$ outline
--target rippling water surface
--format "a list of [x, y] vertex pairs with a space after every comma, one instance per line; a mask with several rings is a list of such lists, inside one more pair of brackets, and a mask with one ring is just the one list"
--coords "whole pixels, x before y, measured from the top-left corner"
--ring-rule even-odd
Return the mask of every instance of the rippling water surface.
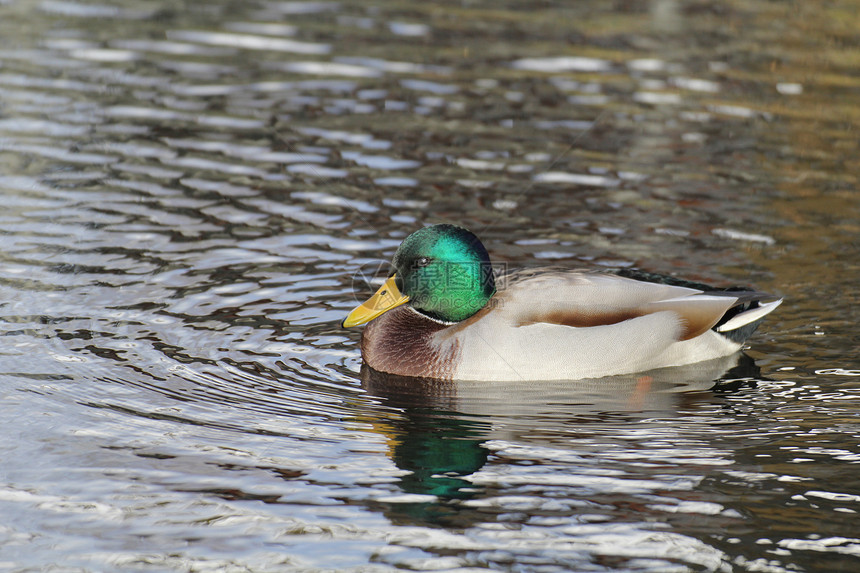
[[[860, 66], [856, 2], [814, 3], [750, 1], [552, 2], [96, 2], [8, 0], [0, 3], [0, 420], [0, 567], [14, 571], [506, 570], [511, 571], [856, 571], [860, 566], [860, 378], [858, 308]], [[428, 222], [456, 222], [478, 231], [496, 261], [511, 266], [534, 264], [630, 266], [722, 284], [747, 283], [787, 298], [752, 340], [746, 358], [660, 372], [645, 393], [636, 378], [529, 385], [421, 385], [362, 372], [356, 331], [340, 330], [339, 320], [371, 287], [364, 280], [409, 232]]]

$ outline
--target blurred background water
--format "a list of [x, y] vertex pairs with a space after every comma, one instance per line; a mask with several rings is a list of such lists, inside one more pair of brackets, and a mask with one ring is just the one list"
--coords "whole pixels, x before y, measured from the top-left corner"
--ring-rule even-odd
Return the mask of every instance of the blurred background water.
[[[860, 369], [858, 329], [860, 9], [857, 2], [679, 1], [243, 2], [5, 0], [0, 3], [0, 415], [0, 568], [12, 571], [510, 570], [514, 571], [856, 571], [860, 565]], [[390, 257], [400, 240], [422, 224], [446, 221], [473, 228], [500, 264], [634, 267], [721, 284], [749, 284], [787, 298], [750, 342], [747, 358], [663, 373], [644, 396], [633, 379], [522, 385], [417, 385], [362, 373], [357, 332], [338, 328], [344, 313], [372, 290], [362, 278]]]

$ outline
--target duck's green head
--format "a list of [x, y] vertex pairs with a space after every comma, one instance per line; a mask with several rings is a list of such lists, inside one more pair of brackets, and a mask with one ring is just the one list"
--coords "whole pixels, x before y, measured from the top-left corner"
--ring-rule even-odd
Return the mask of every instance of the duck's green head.
[[441, 224], [420, 229], [408, 236], [401, 244], [395, 254], [392, 262], [396, 272], [377, 292], [373, 297], [352, 311], [344, 321], [343, 326], [353, 326], [367, 322], [396, 306], [407, 302], [415, 309], [437, 320], [448, 322], [458, 322], [470, 317], [486, 305], [495, 292], [495, 283], [488, 253], [478, 238], [468, 230], [453, 225]]

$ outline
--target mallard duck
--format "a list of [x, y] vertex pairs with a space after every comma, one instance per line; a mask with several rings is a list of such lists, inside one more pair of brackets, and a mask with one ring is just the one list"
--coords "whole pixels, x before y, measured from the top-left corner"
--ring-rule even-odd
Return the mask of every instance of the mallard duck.
[[345, 328], [369, 323], [362, 334], [361, 351], [365, 363], [375, 370], [405, 376], [452, 380], [504, 381], [582, 379], [642, 372], [659, 368], [686, 365], [736, 353], [768, 313], [772, 312], [782, 301], [764, 293], [742, 288], [720, 289], [701, 284], [635, 271], [598, 272], [566, 270], [554, 268], [525, 270], [502, 277], [498, 289], [487, 250], [473, 233], [455, 225], [442, 224], [425, 227], [409, 235], [396, 250], [392, 263], [395, 271], [371, 298], [351, 311], [342, 324]]

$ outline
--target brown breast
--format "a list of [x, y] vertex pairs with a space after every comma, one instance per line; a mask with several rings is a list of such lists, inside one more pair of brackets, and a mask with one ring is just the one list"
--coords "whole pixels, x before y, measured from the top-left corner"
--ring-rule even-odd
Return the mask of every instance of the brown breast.
[[432, 336], [441, 330], [452, 327], [428, 318], [407, 306], [401, 306], [385, 313], [368, 324], [362, 335], [361, 350], [364, 361], [375, 370], [406, 376], [451, 379], [456, 362], [459, 357], [458, 346], [455, 341], [445, 345], [447, 350], [443, 351], [439, 346], [433, 343]]

